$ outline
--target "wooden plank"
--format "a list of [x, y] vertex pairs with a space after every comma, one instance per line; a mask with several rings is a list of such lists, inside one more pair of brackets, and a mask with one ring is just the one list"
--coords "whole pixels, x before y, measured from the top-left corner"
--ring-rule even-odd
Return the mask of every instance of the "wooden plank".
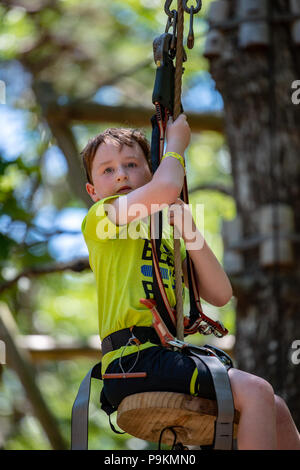
[[[146, 392], [131, 395], [123, 399], [118, 408], [117, 424], [126, 432], [136, 437], [152, 442], [158, 442], [160, 438], [162, 430], [168, 427], [172, 427], [176, 432], [177, 440], [186, 445], [210, 445], [213, 443], [215, 423], [217, 411], [217, 406], [216, 401], [184, 394], [171, 392]], [[171, 445], [174, 439], [174, 434], [163, 432], [161, 442]], [[235, 410], [234, 423], [234, 438], [237, 434], [237, 425], [239, 421], [239, 413]]]

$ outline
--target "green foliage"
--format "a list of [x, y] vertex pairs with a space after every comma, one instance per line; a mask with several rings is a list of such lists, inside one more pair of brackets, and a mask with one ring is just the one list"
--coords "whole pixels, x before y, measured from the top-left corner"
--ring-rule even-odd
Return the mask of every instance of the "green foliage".
[[[95, 0], [66, 0], [35, 11], [18, 7], [0, 6], [1, 37], [0, 44], [0, 61], [8, 65], [18, 62], [30, 73], [31, 80], [21, 92], [8, 92], [9, 108], [23, 110], [26, 141], [21, 152], [10, 158], [1, 143], [0, 151], [0, 287], [25, 270], [49, 266], [58, 261], [51, 247], [52, 240], [58, 235], [50, 217], [46, 226], [38, 222], [42, 210], [47, 206], [57, 215], [64, 208], [83, 208], [83, 202], [71, 193], [65, 173], [49, 172], [53, 165], [47, 153], [55, 144], [33, 90], [33, 84], [40, 80], [50, 81], [58, 97], [66, 101], [93, 96], [102, 84], [111, 85], [119, 98], [117, 103], [150, 106], [154, 74], [154, 66], [136, 66], [152, 56], [152, 39], [164, 31], [166, 20], [161, 1], [133, 0], [111, 2]], [[22, 334], [45, 334], [57, 339], [84, 340], [98, 333], [97, 303], [94, 277], [88, 271], [80, 274], [61, 273], [47, 274], [36, 277], [25, 276], [0, 294], [0, 299], [8, 303]], [[2, 378], [0, 384], [0, 421], [4, 423], [3, 448], [8, 449], [50, 449], [50, 445], [39, 422], [34, 418], [19, 379], [7, 366], [3, 366]], [[49, 407], [56, 417], [62, 434], [69, 442], [71, 409], [80, 381], [94, 362], [83, 359], [70, 361], [43, 362], [36, 365], [36, 380]], [[208, 183], [231, 185], [229, 158], [223, 138], [216, 134], [207, 132], [193, 138], [187, 157], [189, 190]], [[221, 218], [234, 218], [235, 210], [233, 199], [210, 190], [200, 190], [192, 193], [190, 203], [204, 204], [205, 237], [218, 258], [222, 262]], [[140, 440], [114, 434], [110, 429], [107, 416], [99, 410], [99, 386], [94, 386], [91, 398], [90, 423], [90, 449], [123, 449], [155, 447]], [[195, 49], [188, 52], [188, 62], [185, 67], [184, 90], [195, 81], [200, 70], [207, 70], [207, 64], [200, 55], [205, 27], [204, 19], [197, 19], [195, 26], [196, 38]], [[88, 139], [109, 125], [77, 123], [73, 127], [78, 149], [82, 149]], [[221, 316], [229, 330], [234, 333], [234, 307], [230, 304], [220, 309], [205, 305], [205, 311], [216, 317]], [[136, 71], [117, 80], [115, 76], [135, 66]], [[7, 73], [4, 78], [9, 88], [16, 78]]]

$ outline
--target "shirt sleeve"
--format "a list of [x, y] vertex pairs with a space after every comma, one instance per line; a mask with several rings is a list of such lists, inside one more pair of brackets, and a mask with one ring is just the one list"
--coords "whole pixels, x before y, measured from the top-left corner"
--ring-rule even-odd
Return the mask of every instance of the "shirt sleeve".
[[122, 195], [113, 195], [100, 200], [91, 207], [83, 221], [81, 229], [84, 236], [95, 241], [103, 242], [114, 239], [119, 238], [120, 234], [122, 230], [126, 229], [126, 225], [122, 226], [118, 226], [111, 221], [108, 216], [108, 204], [114, 199]]

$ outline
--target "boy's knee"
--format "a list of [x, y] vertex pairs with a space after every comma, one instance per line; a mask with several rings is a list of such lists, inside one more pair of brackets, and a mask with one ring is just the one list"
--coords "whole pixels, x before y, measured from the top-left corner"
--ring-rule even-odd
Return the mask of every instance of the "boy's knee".
[[237, 409], [241, 409], [245, 406], [249, 406], [251, 402], [255, 403], [260, 402], [267, 404], [274, 404], [274, 391], [270, 383], [264, 379], [260, 377], [248, 373], [242, 372], [244, 373], [239, 372], [235, 378], [232, 383], [235, 403]]
[[275, 402], [276, 414], [276, 418], [277, 422], [283, 422], [288, 418], [290, 413], [289, 412], [288, 408], [285, 402], [282, 398], [277, 395], [275, 395]]
[[260, 377], [253, 376], [251, 387], [252, 391], [257, 398], [261, 398], [261, 399], [274, 402], [274, 391], [272, 386], [269, 382], [264, 379]]

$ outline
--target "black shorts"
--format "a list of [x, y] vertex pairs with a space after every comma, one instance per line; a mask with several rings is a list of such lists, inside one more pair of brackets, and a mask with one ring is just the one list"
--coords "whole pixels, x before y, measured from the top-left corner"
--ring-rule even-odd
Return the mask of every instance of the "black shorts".
[[[201, 364], [200, 369], [198, 372], [194, 362], [190, 357], [182, 353], [166, 349], [160, 346], [154, 346], [136, 353], [121, 357], [121, 363], [124, 371], [128, 372], [133, 365], [139, 353], [137, 362], [131, 372], [146, 372], [148, 376], [144, 378], [112, 379], [104, 379], [104, 394], [113, 407], [117, 407], [126, 396], [137, 393], [156, 391], [165, 391], [191, 394], [191, 380], [192, 382], [193, 395], [211, 399], [216, 399], [213, 382], [209, 371], [205, 364]], [[105, 373], [121, 373], [119, 359], [115, 359], [107, 368]]]

